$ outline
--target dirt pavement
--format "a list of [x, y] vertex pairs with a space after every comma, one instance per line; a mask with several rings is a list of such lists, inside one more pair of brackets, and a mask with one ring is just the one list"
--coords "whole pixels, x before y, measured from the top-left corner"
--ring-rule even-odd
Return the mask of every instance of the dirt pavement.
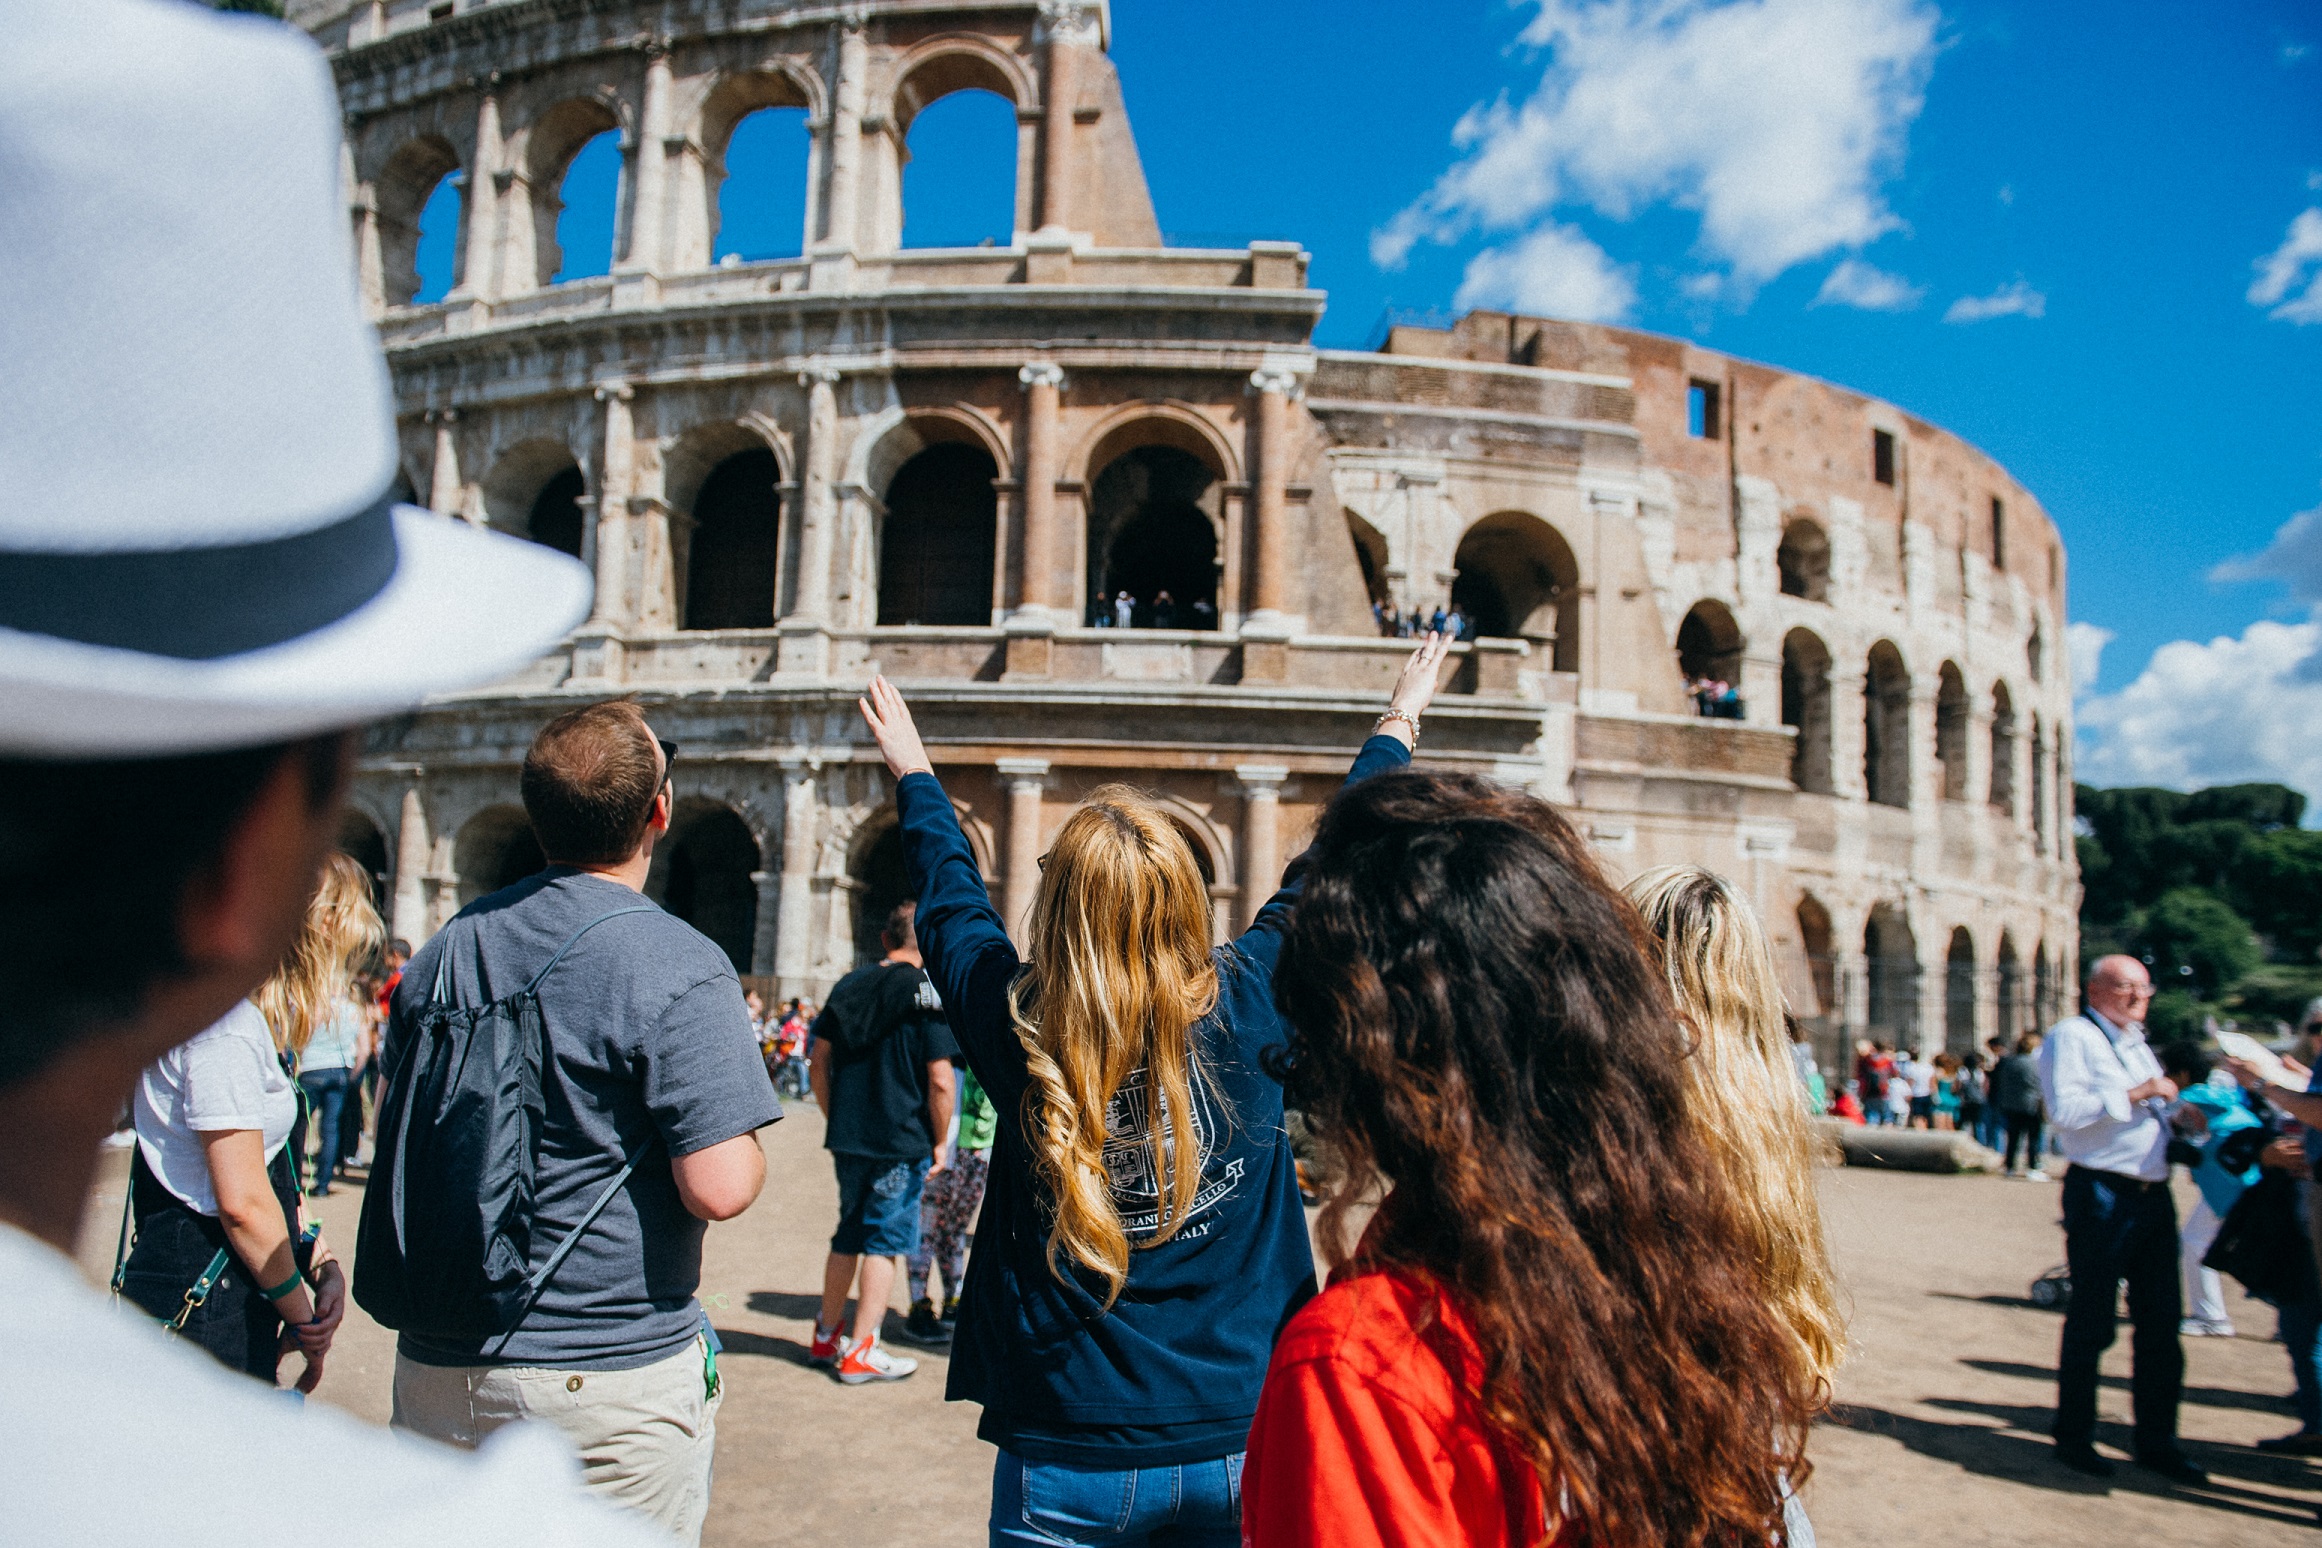
[[[2032, 1279], [2062, 1258], [2055, 1186], [1841, 1169], [1828, 1175], [1822, 1196], [1853, 1307], [1855, 1354], [1841, 1377], [1837, 1415], [1816, 1432], [1807, 1502], [1828, 1548], [1928, 1540], [1945, 1548], [2033, 1544], [2137, 1543], [2186, 1548], [2315, 1543], [2322, 1469], [2258, 1455], [2246, 1443], [2291, 1428], [2288, 1369], [2267, 1308], [2230, 1296], [2241, 1338], [2190, 1340], [2184, 1436], [2215, 1482], [2208, 1491], [2172, 1493], [2131, 1467], [2107, 1485], [2053, 1466], [2046, 1438], [2059, 1319], [2023, 1299]], [[844, 1388], [803, 1365], [835, 1197], [817, 1116], [799, 1109], [767, 1134], [771, 1178], [765, 1198], [741, 1221], [711, 1228], [702, 1293], [725, 1344], [729, 1394], [720, 1413], [716, 1497], [705, 1541], [711, 1545], [965, 1545], [982, 1543], [992, 1451], [975, 1438], [976, 1409], [942, 1402], [943, 1356], [921, 1353], [921, 1373], [896, 1387]], [[386, 1420], [392, 1338], [354, 1312], [333, 1356], [321, 1395], [366, 1418]], [[2101, 1444], [2127, 1443], [2126, 1331], [2107, 1361]], [[109, 1262], [120, 1197], [116, 1183], [98, 1197], [87, 1247]], [[321, 1205], [332, 1241], [349, 1243], [361, 1190], [345, 1187]]]

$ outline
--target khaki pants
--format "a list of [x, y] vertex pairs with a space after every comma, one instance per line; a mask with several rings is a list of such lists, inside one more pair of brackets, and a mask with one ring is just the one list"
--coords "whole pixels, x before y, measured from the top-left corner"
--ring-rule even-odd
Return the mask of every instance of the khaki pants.
[[497, 1429], [520, 1420], [544, 1421], [562, 1431], [576, 1448], [586, 1488], [607, 1502], [649, 1517], [682, 1543], [698, 1544], [710, 1496], [716, 1411], [723, 1397], [705, 1393], [706, 1344], [698, 1337], [680, 1353], [648, 1366], [629, 1370], [570, 1372], [531, 1367], [431, 1366], [398, 1355], [393, 1384], [393, 1426], [439, 1441], [472, 1449]]

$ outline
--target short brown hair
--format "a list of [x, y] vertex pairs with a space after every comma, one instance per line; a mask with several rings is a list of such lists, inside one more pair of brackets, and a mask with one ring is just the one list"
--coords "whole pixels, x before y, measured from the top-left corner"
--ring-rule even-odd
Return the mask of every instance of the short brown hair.
[[523, 764], [520, 787], [523, 804], [545, 857], [552, 862], [583, 865], [620, 863], [637, 852], [663, 779], [655, 739], [636, 704], [624, 699], [601, 702], [568, 712], [549, 722], [536, 737]]
[[916, 903], [908, 900], [898, 904], [892, 908], [883, 924], [881, 934], [882, 942], [889, 951], [916, 949], [915, 919]]

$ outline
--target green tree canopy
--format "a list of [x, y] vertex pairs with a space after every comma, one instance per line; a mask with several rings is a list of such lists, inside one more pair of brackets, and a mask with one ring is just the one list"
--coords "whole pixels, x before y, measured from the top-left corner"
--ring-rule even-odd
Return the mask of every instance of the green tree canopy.
[[2214, 999], [2260, 964], [2263, 955], [2248, 923], [2220, 898], [2201, 888], [2181, 887], [2167, 892], [2144, 912], [2132, 939], [2135, 950], [2147, 962], [2158, 989], [2188, 989], [2204, 999]]

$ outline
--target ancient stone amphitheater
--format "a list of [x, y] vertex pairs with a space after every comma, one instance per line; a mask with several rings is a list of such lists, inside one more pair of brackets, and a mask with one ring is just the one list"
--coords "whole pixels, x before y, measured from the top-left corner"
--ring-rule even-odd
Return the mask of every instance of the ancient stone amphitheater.
[[[1479, 627], [1426, 728], [1423, 756], [1523, 785], [1565, 805], [1616, 874], [1688, 859], [1735, 877], [1778, 935], [1793, 1004], [1825, 1051], [1862, 1034], [1958, 1045], [2051, 1012], [2076, 970], [2063, 549], [2039, 502], [1979, 450], [1885, 402], [1661, 335], [1478, 311], [1444, 327], [1393, 326], [1366, 352], [1312, 344], [1325, 303], [1295, 242], [1168, 246], [1145, 185], [1100, 0], [294, 0], [290, 12], [331, 50], [347, 116], [347, 177], [362, 278], [393, 368], [409, 490], [424, 505], [575, 552], [597, 575], [595, 616], [533, 671], [378, 729], [363, 761], [347, 843], [379, 873], [398, 933], [414, 939], [540, 862], [516, 800], [516, 766], [536, 726], [570, 703], [629, 693], [680, 746], [678, 818], [651, 889], [779, 993], [816, 993], [852, 964], [903, 879], [886, 774], [857, 727], [853, 698], [875, 670], [905, 685], [1003, 909], [1026, 907], [1046, 833], [1089, 786], [1127, 778], [1161, 795], [1210, 876], [1221, 935], [1261, 902], [1377, 712], [1406, 647], [1380, 635], [1373, 608], [1459, 604]], [[1017, 123], [1014, 231], [1003, 246], [904, 248], [902, 174], [915, 115], [962, 89], [1005, 97]], [[726, 146], [747, 115], [797, 110], [809, 143], [797, 258], [713, 263]], [[622, 158], [611, 272], [557, 284], [560, 184], [579, 147], [610, 130]], [[420, 212], [447, 178], [461, 194], [455, 277], [443, 299], [415, 305]], [[1734, 683], [1730, 717], [1699, 714], [1689, 679]], [[1123, 590], [1141, 601], [1127, 628], [1091, 627]]]

